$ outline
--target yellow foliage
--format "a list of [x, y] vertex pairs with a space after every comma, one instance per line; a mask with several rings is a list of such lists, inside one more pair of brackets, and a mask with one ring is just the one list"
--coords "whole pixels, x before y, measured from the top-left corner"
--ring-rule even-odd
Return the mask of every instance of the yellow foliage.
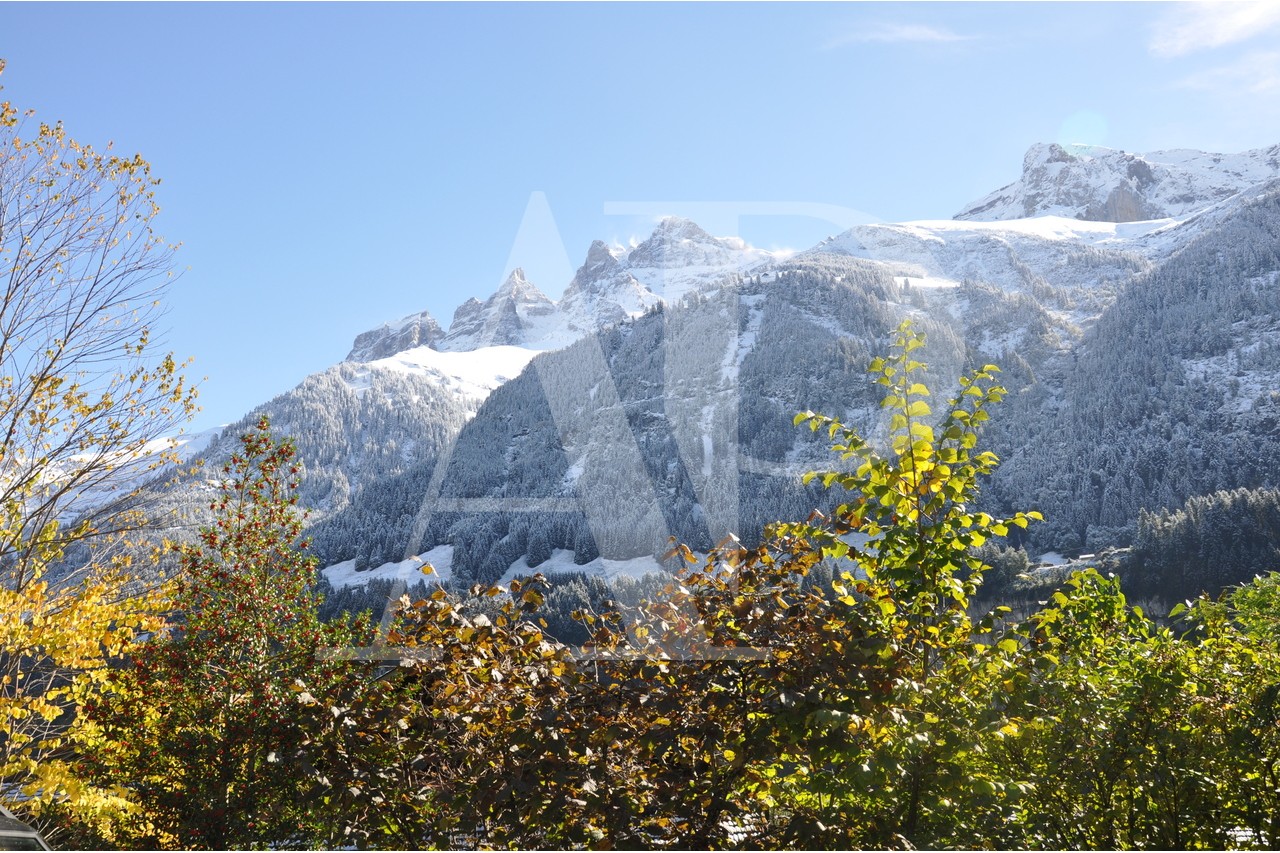
[[151, 231], [156, 180], [144, 159], [100, 152], [69, 137], [61, 125], [41, 123], [32, 130], [16, 109], [3, 101], [0, 112], [0, 275], [7, 287], [0, 305], [0, 721], [0, 798], [31, 814], [54, 802], [102, 815], [106, 825], [130, 811], [122, 791], [91, 790], [77, 779], [74, 743], [92, 736], [75, 710], [101, 692], [108, 669], [143, 633], [159, 628], [165, 590], [136, 591], [135, 567], [119, 553], [127, 535], [150, 522], [130, 505], [144, 476], [173, 460], [171, 455], [152, 453], [148, 443], [173, 432], [195, 411], [195, 391], [180, 373], [182, 364], [150, 350], [151, 326], [163, 309], [157, 298], [166, 287], [174, 249]]
[[37, 813], [43, 803], [79, 797], [104, 808], [119, 796], [86, 789], [76, 782], [73, 770], [61, 757], [72, 742], [93, 740], [74, 709], [92, 701], [101, 689], [113, 659], [118, 659], [141, 634], [161, 628], [165, 592], [161, 588], [141, 595], [121, 596], [128, 579], [110, 566], [68, 585], [53, 585], [38, 579], [17, 588], [0, 588], [0, 716], [7, 721], [7, 737], [0, 745], [0, 779], [21, 789], [24, 809]]

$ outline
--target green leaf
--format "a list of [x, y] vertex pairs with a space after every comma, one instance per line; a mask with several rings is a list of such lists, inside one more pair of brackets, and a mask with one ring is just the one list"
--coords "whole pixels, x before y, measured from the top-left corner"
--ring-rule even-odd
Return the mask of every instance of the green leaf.
[[911, 402], [906, 408], [906, 414], [910, 417], [924, 417], [930, 415], [932, 411], [926, 402], [922, 400], [916, 400]]
[[920, 439], [931, 444], [935, 441], [934, 429], [928, 424], [916, 421], [911, 423], [910, 428], [910, 435]]

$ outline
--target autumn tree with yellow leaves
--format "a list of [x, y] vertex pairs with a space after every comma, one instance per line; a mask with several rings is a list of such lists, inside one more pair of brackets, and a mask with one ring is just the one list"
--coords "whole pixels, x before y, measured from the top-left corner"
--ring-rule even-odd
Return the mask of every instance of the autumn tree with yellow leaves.
[[146, 523], [135, 486], [148, 474], [171, 460], [153, 451], [155, 439], [174, 432], [195, 411], [194, 393], [171, 354], [157, 354], [152, 338], [164, 291], [171, 280], [173, 248], [153, 231], [156, 180], [145, 160], [96, 149], [69, 137], [62, 125], [39, 122], [7, 101], [0, 103], [0, 720], [0, 802], [32, 817], [51, 801], [78, 802], [92, 808], [128, 807], [116, 793], [82, 786], [63, 754], [76, 705], [98, 688], [112, 659], [122, 654], [139, 633], [156, 625], [157, 593], [128, 589], [132, 573], [123, 543]]

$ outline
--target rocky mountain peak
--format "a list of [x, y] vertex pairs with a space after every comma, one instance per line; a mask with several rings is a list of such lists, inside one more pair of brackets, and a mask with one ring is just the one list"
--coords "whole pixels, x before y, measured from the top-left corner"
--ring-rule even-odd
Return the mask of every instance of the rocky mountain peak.
[[424, 311], [362, 333], [355, 338], [352, 349], [344, 360], [351, 362], [366, 362], [388, 357], [402, 351], [420, 346], [436, 347], [445, 335], [444, 330], [430, 314]]
[[496, 292], [483, 302], [471, 297], [456, 310], [448, 333], [439, 348], [450, 351], [463, 351], [490, 346], [509, 345], [524, 346], [529, 345], [532, 332], [556, 312], [555, 303], [527, 279], [522, 268], [517, 267], [511, 271]]
[[522, 268], [516, 267], [510, 273], [490, 300], [509, 300], [520, 306], [543, 306], [554, 307], [553, 301], [527, 279]]
[[[1077, 158], [1071, 154], [1062, 146], [1056, 143], [1037, 143], [1032, 145], [1024, 156], [1023, 165], [1023, 172], [1027, 173], [1050, 163], [1068, 163], [1075, 162]], [[1072, 146], [1078, 150], [1081, 146]]]
[[571, 328], [579, 333], [617, 322], [642, 311], [659, 300], [636, 279], [627, 268], [628, 257], [624, 254], [620, 259], [618, 251], [601, 241], [595, 240], [589, 248], [585, 260], [566, 289], [559, 305]]
[[1185, 217], [1265, 181], [1280, 176], [1279, 146], [1233, 154], [1218, 154], [1182, 149], [1137, 154], [1098, 146], [1037, 143], [1025, 153], [1021, 179], [973, 203], [956, 215], [955, 219], [991, 221], [1046, 215], [1057, 215], [1084, 220], [1118, 222]]
[[512, 269], [497, 291], [499, 294], [516, 292], [524, 288], [533, 286], [528, 281], [522, 267], [517, 267]]
[[654, 236], [662, 235], [670, 239], [683, 239], [700, 241], [715, 240], [713, 236], [702, 228], [694, 221], [678, 216], [666, 216], [661, 219], [653, 232]]
[[569, 290], [581, 289], [581, 285], [589, 281], [600, 280], [615, 275], [623, 270], [622, 264], [613, 248], [600, 240], [594, 240], [590, 246], [583, 264], [576, 273], [573, 281], [569, 286]]
[[741, 241], [730, 238], [716, 238], [692, 221], [678, 217], [666, 217], [659, 222], [649, 238], [633, 248], [627, 256], [627, 267], [634, 268], [674, 269], [683, 267], [716, 265], [733, 266], [746, 245]]

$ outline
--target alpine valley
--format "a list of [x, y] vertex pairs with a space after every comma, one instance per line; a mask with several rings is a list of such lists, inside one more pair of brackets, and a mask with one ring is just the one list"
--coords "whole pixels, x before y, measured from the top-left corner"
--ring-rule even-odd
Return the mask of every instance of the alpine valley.
[[659, 570], [672, 537], [700, 551], [731, 533], [750, 544], [769, 520], [802, 518], [832, 497], [800, 484], [800, 473], [832, 464], [823, 436], [792, 427], [793, 416], [804, 409], [835, 415], [873, 437], [888, 431], [866, 368], [905, 316], [928, 336], [924, 356], [935, 397], [944, 398], [963, 369], [987, 363], [999, 364], [1009, 396], [994, 412], [985, 439], [1003, 462], [982, 493], [993, 514], [1036, 508], [1046, 517], [1020, 545], [1033, 554], [1148, 546], [1183, 514], [1229, 504], [1236, 518], [1280, 483], [1280, 146], [1230, 155], [1181, 150], [1136, 153], [1047, 143], [1028, 150], [1019, 180], [967, 206], [954, 219], [857, 226], [803, 252], [782, 256], [708, 233], [691, 221], [667, 217], [645, 241], [626, 247], [595, 241], [560, 300], [551, 300], [517, 268], [491, 297], [460, 305], [447, 328], [424, 311], [358, 334], [347, 358], [183, 450], [207, 458], [207, 467], [155, 484], [156, 508], [175, 514], [170, 534], [199, 525], [218, 471], [245, 429], [266, 413], [276, 431], [294, 436], [307, 474], [299, 493], [330, 594], [421, 580], [427, 562], [443, 581], [464, 585], [539, 571], [636, 576]]

